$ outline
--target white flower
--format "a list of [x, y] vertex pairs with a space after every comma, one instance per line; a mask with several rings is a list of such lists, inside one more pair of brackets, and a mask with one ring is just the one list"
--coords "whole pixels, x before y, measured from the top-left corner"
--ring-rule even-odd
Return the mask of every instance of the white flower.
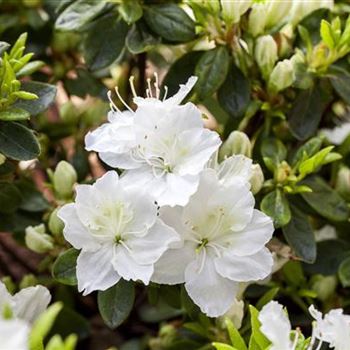
[[294, 0], [293, 2], [293, 6], [291, 12], [291, 16], [290, 21], [295, 25], [308, 15], [317, 10], [321, 8], [327, 8], [332, 9], [334, 5], [334, 0]]
[[272, 345], [268, 350], [295, 350], [295, 344], [291, 340], [290, 335], [292, 330], [290, 322], [286, 312], [283, 308], [279, 303], [274, 301], [271, 301], [263, 307], [259, 314], [258, 318], [261, 324], [261, 332], [268, 338]]
[[225, 21], [229, 24], [234, 24], [238, 22], [239, 22], [241, 16], [248, 10], [252, 3], [252, 0], [234, 0], [236, 1], [228, 0], [220, 0], [221, 5], [222, 9], [222, 14]]
[[103, 125], [86, 136], [86, 149], [98, 152], [102, 160], [110, 166], [128, 170], [128, 175], [136, 185], [143, 188], [154, 196], [160, 206], [165, 205], [185, 205], [198, 186], [199, 174], [203, 169], [211, 156], [218, 148], [221, 142], [217, 133], [204, 128], [200, 110], [190, 102], [179, 107], [179, 104], [189, 92], [198, 78], [192, 76], [186, 85], [182, 85], [178, 93], [167, 99], [159, 100], [159, 90], [156, 83], [156, 98], [152, 96], [150, 83], [147, 98], [135, 97], [134, 102], [139, 106], [134, 113], [131, 109], [126, 112], [114, 111], [109, 114], [109, 123]]
[[51, 299], [50, 293], [46, 287], [39, 285], [32, 287], [25, 288], [21, 290], [13, 296], [8, 292], [5, 285], [0, 281], [0, 318], [8, 306], [12, 312], [13, 317], [26, 321], [30, 323], [34, 322], [39, 315], [44, 312], [48, 305]]
[[157, 283], [170, 284], [185, 283], [185, 287], [192, 300], [200, 307], [203, 312], [212, 317], [217, 317], [227, 312], [234, 301], [240, 282], [261, 280], [271, 272], [273, 261], [271, 253], [264, 246], [271, 238], [273, 231], [273, 227], [271, 219], [261, 212], [254, 209], [254, 198], [249, 190], [249, 186], [238, 177], [233, 181], [229, 181], [224, 185], [224, 174], [220, 180], [213, 169], [208, 169], [202, 172], [198, 189], [185, 207], [165, 207], [161, 209], [161, 218], [168, 224], [174, 227], [182, 237], [182, 242], [178, 243], [166, 252], [155, 265], [155, 272], [151, 280]]
[[315, 318], [316, 322], [314, 332], [314, 336], [320, 340], [329, 343], [331, 348], [333, 348], [336, 350], [348, 350], [350, 342], [350, 315], [344, 315], [342, 309], [334, 309], [329, 312], [322, 317], [322, 315], [319, 311], [318, 312], [312, 304], [309, 309], [310, 314]]
[[29, 350], [29, 336], [30, 328], [28, 324], [24, 321], [19, 319], [0, 319], [0, 349], [5, 350]]
[[330, 142], [334, 144], [335, 145], [341, 145], [350, 133], [350, 122], [346, 122], [341, 125], [336, 127], [332, 129], [321, 129], [321, 134], [324, 134]]
[[160, 257], [172, 242], [180, 239], [174, 230], [163, 223], [157, 216], [157, 207], [152, 197], [147, 194], [142, 188], [132, 186], [127, 177], [120, 180], [116, 172], [110, 171], [91, 185], [79, 185], [76, 190], [77, 194], [75, 203], [67, 204], [59, 210], [58, 215], [65, 223], [64, 236], [76, 249], [81, 249], [77, 262], [77, 269], [78, 289], [86, 295], [95, 290], [105, 290], [118, 282], [121, 277], [127, 280], [140, 280], [148, 284], [154, 269], [154, 264]]

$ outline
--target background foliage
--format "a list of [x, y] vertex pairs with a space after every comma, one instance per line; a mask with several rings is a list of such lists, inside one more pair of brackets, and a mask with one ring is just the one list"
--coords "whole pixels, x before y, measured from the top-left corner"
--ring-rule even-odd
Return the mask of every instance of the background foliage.
[[[226, 139], [233, 130], [244, 131], [249, 137], [254, 161], [262, 166], [265, 178], [263, 189], [256, 195], [257, 207], [273, 218], [276, 230], [269, 248], [276, 253], [280, 267], [272, 279], [261, 285], [251, 285], [244, 291], [244, 299], [259, 309], [273, 297], [288, 305], [292, 322], [308, 329], [310, 322], [306, 312], [308, 304], [315, 303], [324, 310], [340, 306], [348, 310], [350, 301], [350, 233], [349, 213], [350, 191], [350, 135], [334, 147], [318, 130], [334, 127], [348, 121], [350, 111], [350, 7], [346, 1], [337, 1], [334, 10], [318, 9], [287, 29], [276, 23], [258, 30], [251, 25], [247, 15], [237, 24], [217, 1], [187, 1], [185, 5], [175, 1], [20, 0], [16, 1], [0, 0], [0, 154], [0, 231], [7, 232], [0, 237], [0, 273], [11, 290], [40, 282], [52, 287], [55, 300], [65, 302], [51, 332], [64, 336], [75, 332], [79, 339], [78, 348], [103, 349], [113, 345], [123, 349], [212, 349], [212, 341], [227, 343], [229, 338], [223, 320], [212, 320], [201, 314], [181, 286], [151, 286], [146, 290], [141, 285], [123, 281], [107, 291], [83, 298], [76, 293], [75, 263], [78, 252], [69, 247], [62, 237], [62, 224], [56, 216], [56, 208], [73, 199], [73, 183], [91, 182], [108, 167], [84, 149], [84, 135], [104, 121], [109, 107], [106, 92], [117, 85], [126, 102], [132, 105], [132, 95], [127, 81], [133, 74], [138, 95], [144, 95], [147, 77], [157, 70], [170, 95], [193, 74], [200, 78], [189, 100], [201, 105], [209, 119], [208, 124]], [[258, 49], [259, 37], [270, 33], [277, 44], [276, 58], [265, 52], [267, 41]], [[243, 320], [241, 335], [249, 337], [251, 327], [248, 315]], [[23, 256], [17, 247], [25, 244], [38, 254]]]

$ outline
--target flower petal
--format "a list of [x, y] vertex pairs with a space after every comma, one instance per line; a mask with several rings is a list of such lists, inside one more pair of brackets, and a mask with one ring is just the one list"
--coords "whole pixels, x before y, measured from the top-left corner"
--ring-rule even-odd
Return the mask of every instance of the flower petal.
[[125, 242], [130, 249], [132, 257], [140, 264], [145, 265], [154, 264], [169, 247], [171, 243], [180, 241], [180, 237], [178, 233], [172, 228], [166, 225], [159, 219], [157, 219], [156, 223], [148, 230], [147, 234], [141, 237], [138, 237], [134, 235], [129, 235], [125, 238]]
[[118, 245], [115, 249], [114, 257], [113, 258], [112, 263], [116, 271], [126, 280], [131, 280], [135, 281], [140, 280], [147, 286], [150, 281], [151, 277], [154, 271], [154, 267], [153, 264], [143, 265], [139, 264], [131, 255], [130, 253], [124, 246]]
[[252, 219], [242, 231], [236, 232], [230, 232], [225, 236], [221, 238], [222, 241], [229, 242], [230, 246], [227, 248], [230, 253], [229, 254], [240, 256], [251, 255], [259, 251], [272, 237], [274, 231], [274, 227], [271, 218], [266, 215], [258, 210], [254, 209]]
[[14, 303], [13, 299], [11, 295], [8, 291], [5, 284], [0, 280], [0, 314], [1, 316], [3, 312], [3, 308], [6, 306], [10, 306], [12, 308]]
[[178, 92], [176, 94], [169, 98], [164, 101], [168, 105], [176, 105], [180, 104], [189, 93], [192, 89], [193, 87], [196, 83], [198, 79], [199, 78], [195, 76], [191, 76], [186, 83], [187, 84], [180, 84], [180, 88]]
[[291, 325], [287, 315], [282, 306], [278, 302], [272, 301], [263, 307], [260, 313], [258, 318], [261, 323], [261, 330], [264, 334], [272, 343], [271, 350], [293, 350], [293, 345], [290, 339]]
[[24, 288], [14, 295], [13, 299], [15, 303], [14, 308], [14, 312], [15, 316], [28, 322], [33, 323], [38, 316], [45, 311], [51, 299], [51, 295], [47, 288], [40, 285], [36, 285], [38, 286], [32, 287]]
[[0, 319], [0, 345], [1, 349], [6, 350], [29, 350], [29, 337], [30, 329], [29, 325], [25, 322], [21, 320], [17, 319]]
[[222, 315], [229, 310], [230, 307], [233, 303], [238, 291], [238, 284], [228, 279], [223, 277], [217, 273], [213, 260], [213, 259], [207, 256], [202, 268], [200, 267], [202, 255], [200, 255], [197, 260], [189, 264], [185, 271], [185, 288], [192, 300], [200, 307], [201, 311], [208, 315], [210, 317], [217, 317]]
[[78, 289], [81, 293], [83, 290], [83, 295], [86, 295], [96, 290], [105, 290], [116, 284], [120, 280], [121, 276], [116, 272], [112, 265], [113, 255], [113, 245], [105, 245], [95, 252], [90, 252], [82, 250], [77, 259], [77, 269]]
[[185, 282], [185, 269], [190, 263], [196, 259], [196, 254], [195, 252], [196, 244], [192, 242], [186, 242], [183, 246], [176, 249], [170, 249], [166, 251], [156, 263], [154, 267], [154, 273], [151, 280], [156, 283], [172, 285], [181, 283]]
[[232, 255], [229, 251], [225, 251], [223, 256], [215, 259], [215, 265], [216, 269], [220, 275], [231, 280], [239, 282], [244, 282], [261, 280], [268, 276], [272, 272], [273, 260], [272, 255], [267, 248], [264, 248], [250, 256], [236, 256]]
[[58, 217], [64, 222], [65, 226], [63, 232], [65, 238], [74, 248], [79, 249], [83, 249], [81, 248], [92, 250], [96, 249], [99, 245], [93, 238], [93, 236], [89, 233], [87, 229], [81, 222], [76, 212], [75, 204], [71, 203], [63, 206], [58, 212]]

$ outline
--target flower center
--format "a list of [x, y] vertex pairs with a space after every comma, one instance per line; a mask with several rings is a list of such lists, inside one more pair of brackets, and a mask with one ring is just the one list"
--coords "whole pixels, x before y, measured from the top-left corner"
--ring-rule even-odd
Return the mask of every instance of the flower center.
[[205, 247], [206, 247], [209, 242], [210, 241], [206, 238], [202, 239], [198, 244], [197, 249], [196, 247], [196, 252], [197, 254], [200, 253], [201, 250]]

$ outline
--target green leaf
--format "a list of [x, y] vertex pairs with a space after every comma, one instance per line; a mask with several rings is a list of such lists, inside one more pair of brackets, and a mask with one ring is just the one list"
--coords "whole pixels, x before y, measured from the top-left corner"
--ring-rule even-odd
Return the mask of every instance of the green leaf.
[[135, 296], [135, 292], [134, 283], [130, 281], [126, 281], [121, 279], [116, 285], [110, 288], [105, 291], [98, 291], [98, 307], [101, 315], [106, 324], [111, 328], [115, 328], [122, 324], [126, 319], [129, 315], [133, 307]]
[[73, 286], [77, 284], [76, 269], [77, 259], [80, 252], [73, 248], [71, 248], [59, 255], [54, 264], [52, 270], [53, 277], [60, 283]]
[[336, 66], [332, 66], [329, 70], [330, 77], [330, 81], [333, 87], [337, 93], [346, 103], [350, 105], [350, 74], [344, 69], [340, 67]]
[[299, 148], [293, 158], [292, 165], [295, 165], [311, 157], [319, 151], [322, 145], [323, 140], [319, 137], [313, 137], [300, 147]]
[[15, 184], [20, 191], [22, 196], [22, 201], [19, 209], [25, 210], [31, 212], [42, 212], [50, 208], [50, 204], [44, 197], [42, 192], [38, 191], [32, 182], [25, 180], [20, 180], [22, 181]]
[[36, 158], [40, 153], [40, 148], [39, 144], [34, 135], [32, 131], [20, 124], [15, 122], [0, 122], [0, 153], [1, 153], [10, 158], [17, 160], [30, 160]]
[[342, 262], [339, 267], [338, 272], [339, 278], [341, 283], [344, 288], [350, 287], [350, 257], [349, 257], [342, 261]]
[[350, 256], [350, 248], [349, 243], [341, 240], [332, 240], [334, 239], [322, 241], [317, 243], [317, 256], [316, 260], [314, 264], [304, 264], [304, 270], [309, 274], [320, 274], [328, 276], [337, 274], [340, 265], [346, 258]]
[[133, 54], [137, 54], [148, 51], [156, 45], [160, 43], [161, 39], [157, 37], [150, 33], [147, 27], [143, 21], [139, 21], [138, 23], [134, 24], [127, 34], [125, 43], [128, 50]]
[[318, 152], [310, 158], [305, 160], [300, 163], [298, 169], [301, 175], [304, 177], [309, 174], [316, 172], [321, 168], [321, 166], [331, 162], [334, 161], [341, 159], [341, 155], [337, 153], [331, 153], [331, 152], [334, 147], [335, 146], [330, 146], [325, 148]]
[[348, 220], [349, 216], [349, 209], [344, 199], [321, 178], [322, 177], [312, 176], [305, 179], [300, 183], [311, 188], [313, 192], [305, 193], [301, 194], [307, 203], [318, 213], [322, 216], [332, 221], [344, 221]]
[[215, 342], [211, 344], [215, 347], [216, 350], [237, 350], [237, 349], [229, 345], [222, 343]]
[[264, 159], [265, 158], [271, 159], [275, 166], [278, 166], [282, 161], [286, 159], [287, 155], [287, 150], [283, 143], [278, 139], [276, 138], [267, 138], [262, 141], [261, 149], [261, 153]]
[[2, 56], [5, 51], [10, 47], [10, 44], [6, 43], [8, 42], [0, 41], [0, 56]]
[[295, 207], [291, 205], [291, 220], [287, 225], [283, 227], [283, 233], [285, 238], [296, 254], [301, 260], [311, 264], [315, 261], [317, 252], [316, 247], [316, 243], [313, 230], [307, 216], [301, 211]]
[[152, 30], [155, 33], [159, 35], [164, 39], [171, 42], [185, 42], [193, 40], [196, 36], [195, 31], [195, 24], [182, 8], [175, 4], [170, 3], [168, 4], [151, 5], [144, 8], [144, 17], [148, 25]]
[[17, 72], [16, 75], [18, 78], [21, 77], [30, 75], [35, 72], [41, 68], [45, 65], [45, 62], [37, 60], [28, 63]]
[[331, 49], [335, 47], [335, 42], [332, 33], [332, 28], [329, 22], [322, 20], [321, 22], [320, 31], [321, 37], [324, 43]]
[[10, 107], [9, 109], [2, 111], [0, 111], [0, 120], [7, 121], [16, 121], [25, 120], [29, 119], [30, 115], [30, 113], [23, 109], [19, 108], [12, 108]]
[[316, 82], [314, 87], [306, 90], [301, 90], [294, 102], [288, 117], [289, 124], [292, 134], [299, 140], [304, 140], [316, 133], [323, 114], [332, 97], [326, 84], [318, 83]]
[[225, 321], [225, 322], [230, 339], [233, 346], [238, 350], [247, 350], [247, 347], [242, 337], [239, 332], [234, 325], [230, 319], [226, 318]]
[[203, 100], [215, 93], [220, 87], [224, 82], [227, 76], [229, 68], [230, 61], [230, 57], [227, 50], [225, 46], [219, 46], [211, 50], [205, 52], [199, 60], [196, 66], [195, 75], [198, 76], [198, 81], [195, 87], [195, 91], [199, 99]]
[[250, 315], [251, 318], [252, 336], [251, 336], [259, 347], [262, 349], [266, 349], [270, 344], [269, 340], [268, 340], [260, 330], [261, 324], [258, 318], [259, 314], [258, 310], [251, 305], [249, 305]]
[[197, 63], [203, 53], [204, 52], [198, 51], [194, 51], [186, 54], [181, 57], [171, 66], [166, 75], [163, 81], [162, 86], [162, 90], [164, 90], [164, 86], [168, 86], [168, 96], [174, 95], [179, 89], [179, 85], [186, 83], [189, 77], [193, 75]]
[[60, 14], [56, 20], [55, 24], [55, 28], [58, 30], [68, 31], [81, 29], [99, 15], [106, 10], [108, 4], [104, 1], [96, 0], [79, 0], [72, 3]]
[[138, 0], [123, 0], [119, 7], [118, 8], [119, 12], [123, 18], [126, 23], [131, 24], [135, 22], [141, 18], [143, 14], [143, 10]]
[[268, 303], [275, 298], [279, 291], [279, 287], [275, 287], [270, 289], [260, 297], [256, 304], [256, 308], [259, 310], [260, 310]]
[[7, 214], [15, 212], [20, 205], [22, 200], [22, 196], [20, 192], [16, 186], [10, 183], [6, 183], [2, 182], [4, 183], [0, 183], [0, 213], [5, 213]]
[[288, 224], [291, 218], [291, 213], [287, 198], [284, 193], [279, 188], [265, 195], [262, 201], [260, 206], [262, 211], [272, 218], [274, 222], [275, 227], [282, 227]]
[[38, 99], [29, 101], [21, 100], [16, 101], [15, 106], [23, 109], [27, 111], [32, 115], [36, 115], [43, 112], [54, 102], [56, 95], [57, 90], [56, 86], [40, 82], [31, 81], [27, 82], [23, 82], [21, 85], [21, 89], [27, 92], [33, 93], [38, 96]]
[[181, 299], [183, 310], [184, 308], [186, 312], [189, 317], [193, 320], [197, 320], [199, 316], [200, 312], [200, 310], [199, 308], [192, 300], [188, 295], [188, 294], [185, 288], [183, 287], [182, 286], [181, 293]]
[[249, 82], [239, 68], [234, 65], [233, 64], [230, 68], [226, 79], [218, 91], [218, 98], [219, 102], [225, 111], [234, 119], [236, 125], [241, 121], [250, 102], [250, 86]]
[[116, 18], [114, 13], [111, 15], [98, 19], [90, 28], [83, 44], [84, 52], [84, 57], [89, 68], [94, 71], [107, 67], [113, 63], [121, 54], [124, 48], [125, 40], [128, 30], [128, 25], [121, 19]]

